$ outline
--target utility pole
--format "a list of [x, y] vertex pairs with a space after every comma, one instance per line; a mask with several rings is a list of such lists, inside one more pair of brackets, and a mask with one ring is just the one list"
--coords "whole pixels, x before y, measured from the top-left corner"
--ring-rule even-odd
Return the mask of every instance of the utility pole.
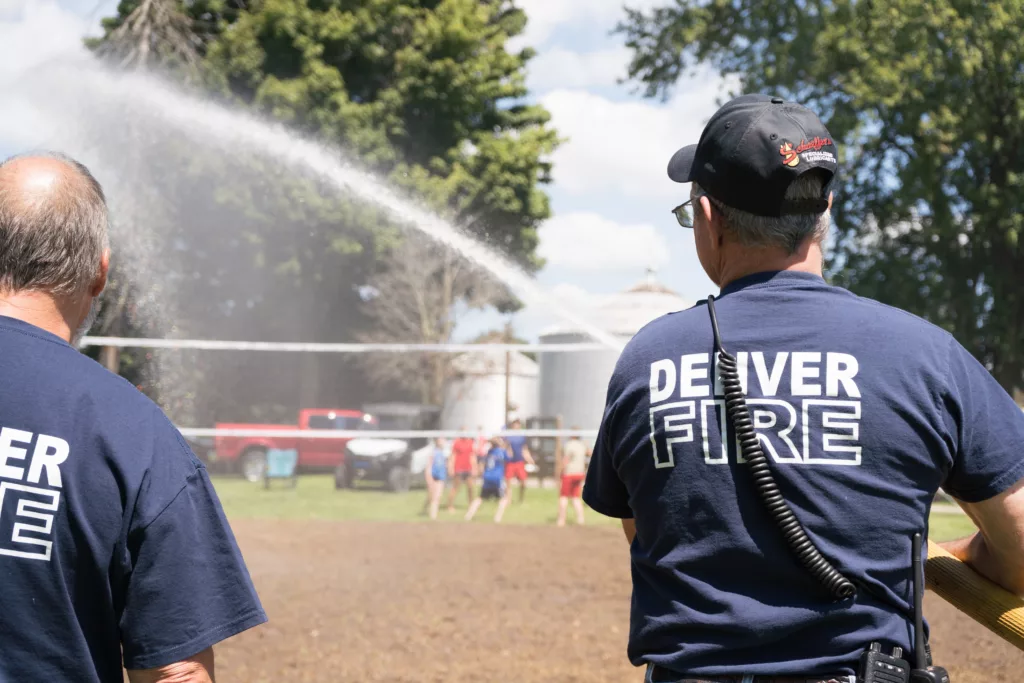
[[[510, 421], [511, 407], [511, 357], [511, 350], [506, 350], [505, 355], [505, 426], [509, 425]], [[506, 344], [512, 343], [512, 329], [511, 320], [506, 321], [504, 339]]]
[[119, 368], [120, 348], [113, 346], [102, 346], [100, 352], [100, 362], [106, 369], [115, 374], [119, 374]]

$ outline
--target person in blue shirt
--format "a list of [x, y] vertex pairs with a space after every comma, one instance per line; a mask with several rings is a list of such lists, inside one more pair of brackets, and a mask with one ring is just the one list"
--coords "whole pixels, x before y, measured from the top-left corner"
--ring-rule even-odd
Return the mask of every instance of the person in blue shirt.
[[95, 318], [96, 302], [106, 282], [109, 264], [106, 204], [101, 186], [83, 165], [58, 154], [9, 158], [0, 168], [0, 421], [0, 681], [45, 681], [49, 683], [121, 683], [123, 664], [132, 683], [209, 683], [214, 677], [213, 645], [267, 620], [205, 468], [158, 407], [127, 382], [76, 350], [77, 342]]
[[436, 520], [448, 477], [449, 463], [449, 455], [443, 438], [438, 437], [435, 441], [430, 463], [425, 470], [426, 481], [428, 489], [429, 514], [430, 520]]
[[480, 492], [472, 502], [465, 516], [466, 521], [471, 521], [479, 509], [484, 500], [498, 499], [498, 506], [494, 519], [495, 523], [500, 523], [509, 502], [509, 491], [506, 481], [506, 468], [511, 459], [510, 453], [504, 448], [502, 439], [496, 437], [490, 440], [490, 446], [486, 454], [480, 458], [480, 468], [482, 472]]
[[837, 170], [837, 146], [817, 116], [804, 107], [756, 94], [731, 100], [710, 119], [698, 144], [678, 151], [668, 166], [671, 179], [690, 184], [690, 200], [673, 210], [681, 225], [692, 228], [698, 257], [709, 278], [722, 289], [715, 305], [723, 345], [734, 357], [759, 443], [783, 496], [825, 558], [857, 586], [855, 597], [837, 601], [804, 569], [759, 497], [726, 411], [707, 304], [659, 318], [640, 331], [623, 350], [609, 384], [606, 407], [584, 488], [584, 500], [598, 512], [620, 518], [630, 546], [633, 591], [627, 657], [646, 669], [647, 681], [771, 681], [778, 677], [808, 681], [853, 682], [861, 653], [874, 641], [912, 653], [910, 572], [912, 535], [926, 531], [930, 507], [939, 486], [956, 498], [983, 531], [946, 548], [1010, 591], [1024, 594], [1024, 413], [985, 369], [945, 331], [907, 313], [829, 285], [822, 277], [823, 247], [830, 226], [831, 184]]
[[[511, 458], [506, 468], [506, 479], [509, 486], [514, 478], [519, 481], [519, 502], [523, 503], [525, 499], [527, 473], [527, 465], [534, 466], [535, 462], [527, 444], [527, 437], [520, 434], [509, 434], [504, 437], [506, 448]], [[509, 424], [509, 429], [518, 430], [522, 428], [521, 422], [517, 417]]]

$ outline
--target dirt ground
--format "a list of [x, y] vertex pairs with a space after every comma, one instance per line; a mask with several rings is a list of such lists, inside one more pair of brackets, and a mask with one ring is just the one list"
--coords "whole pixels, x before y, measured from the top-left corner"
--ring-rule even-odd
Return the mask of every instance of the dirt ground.
[[[271, 622], [218, 646], [218, 680], [222, 683], [387, 681], [393, 683], [469, 681], [476, 683], [603, 682], [642, 681], [642, 674], [625, 661], [629, 592], [627, 548], [613, 529], [404, 523], [240, 520], [233, 525]], [[1022, 681], [1024, 655], [930, 594], [925, 608], [933, 626], [933, 646], [937, 660], [950, 669], [954, 683]]]

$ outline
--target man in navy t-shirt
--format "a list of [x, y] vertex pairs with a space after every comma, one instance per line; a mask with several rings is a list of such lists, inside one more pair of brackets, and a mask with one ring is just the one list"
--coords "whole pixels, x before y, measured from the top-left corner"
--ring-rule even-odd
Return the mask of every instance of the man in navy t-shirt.
[[176, 430], [156, 406], [130, 384], [78, 352], [72, 343], [89, 327], [108, 272], [107, 211], [101, 188], [85, 167], [57, 154], [9, 159], [0, 168], [0, 445], [0, 681], [120, 683], [124, 664], [133, 683], [170, 680], [197, 683], [213, 680], [213, 644], [267, 620], [206, 472]]
[[986, 370], [947, 333], [911, 315], [828, 285], [822, 278], [822, 243], [829, 229], [830, 183], [836, 171], [836, 145], [813, 112], [777, 98], [746, 96], [729, 102], [711, 118], [698, 145], [679, 150], [668, 167], [673, 180], [692, 183], [689, 202], [674, 210], [681, 225], [693, 228], [698, 256], [709, 277], [723, 289], [715, 304], [723, 344], [734, 356], [760, 444], [783, 495], [826, 559], [859, 587], [855, 598], [837, 602], [803, 569], [759, 497], [725, 411], [707, 304], [665, 316], [640, 331], [624, 349], [609, 385], [606, 409], [584, 490], [585, 502], [601, 513], [621, 518], [630, 544], [633, 592], [628, 656], [635, 665], [646, 665], [649, 681], [768, 681], [786, 675], [809, 681], [852, 681], [861, 653], [874, 641], [912, 653], [910, 572], [912, 535], [926, 530], [931, 502], [940, 486], [958, 499], [985, 532], [946, 547], [984, 574], [1013, 591], [1024, 592], [1024, 488], [1024, 415]]

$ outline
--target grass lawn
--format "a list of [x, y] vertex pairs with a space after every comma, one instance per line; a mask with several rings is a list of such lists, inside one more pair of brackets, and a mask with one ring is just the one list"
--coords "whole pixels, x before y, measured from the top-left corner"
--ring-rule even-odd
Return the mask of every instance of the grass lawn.
[[[290, 490], [284, 481], [272, 481], [272, 490], [266, 491], [262, 484], [253, 484], [239, 478], [214, 477], [215, 486], [228, 516], [242, 518], [302, 518], [387, 521], [428, 520], [423, 513], [426, 497], [426, 489], [416, 489], [404, 494], [395, 494], [382, 489], [369, 487], [335, 491], [332, 475], [306, 475], [300, 477], [296, 487]], [[525, 504], [518, 504], [518, 485], [512, 490], [512, 501], [505, 513], [503, 524], [553, 524], [556, 520], [558, 491], [553, 489], [527, 489]], [[457, 511], [448, 514], [443, 503], [437, 520], [461, 523], [467, 507], [466, 492], [462, 488], [455, 503]], [[497, 506], [496, 501], [484, 501], [473, 523], [491, 523]], [[586, 523], [596, 525], [618, 526], [619, 522], [588, 509]], [[574, 518], [571, 508], [568, 518], [571, 524]]]
[[[260, 484], [254, 484], [235, 477], [214, 477], [215, 486], [228, 516], [237, 518], [319, 519], [395, 521], [402, 520], [427, 520], [423, 514], [426, 491], [421, 488], [404, 494], [394, 494], [381, 489], [365, 488], [335, 491], [331, 475], [300, 475], [296, 488], [287, 488], [286, 482], [274, 481], [269, 492]], [[528, 489], [525, 503], [518, 504], [518, 487], [512, 491], [512, 503], [507, 510], [503, 522], [510, 524], [553, 524], [557, 511], [557, 489]], [[941, 541], [968, 535], [975, 529], [969, 518], [959, 514], [933, 514], [931, 521], [930, 539]], [[443, 505], [439, 514], [439, 522], [461, 522], [467, 506], [465, 491], [461, 489], [456, 505], [456, 512], [449, 514]], [[618, 527], [619, 521], [601, 515], [588, 508], [586, 520], [588, 525]], [[497, 502], [485, 501], [473, 523], [491, 523]], [[571, 508], [567, 519], [571, 525], [574, 518]]]

